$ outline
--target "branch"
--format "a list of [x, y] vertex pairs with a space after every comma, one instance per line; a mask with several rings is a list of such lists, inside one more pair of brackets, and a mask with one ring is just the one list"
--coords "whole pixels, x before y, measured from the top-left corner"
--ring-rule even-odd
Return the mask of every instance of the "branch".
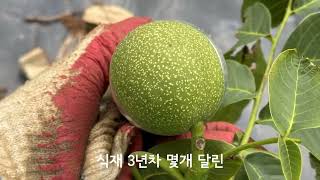
[[251, 135], [257, 116], [261, 102], [261, 101], [263, 94], [264, 88], [265, 88], [268, 77], [269, 72], [273, 61], [275, 52], [281, 35], [284, 28], [287, 22], [289, 17], [292, 13], [292, 8], [291, 10], [293, 0], [289, 0], [285, 15], [278, 30], [274, 39], [272, 39], [272, 46], [269, 55], [268, 62], [261, 84], [260, 88], [258, 90], [256, 98], [253, 105], [252, 111], [250, 115], [248, 126], [242, 139], [241, 144], [242, 145], [247, 143]]
[[[249, 143], [242, 145], [239, 146], [223, 153], [223, 158], [226, 159], [234, 155], [239, 153], [241, 151], [246, 149], [259, 147], [263, 145], [276, 143], [278, 142], [278, 138], [276, 137], [272, 138], [271, 138], [260, 141], [256, 141], [256, 142]], [[299, 139], [289, 139], [297, 143], [299, 143], [302, 141]]]

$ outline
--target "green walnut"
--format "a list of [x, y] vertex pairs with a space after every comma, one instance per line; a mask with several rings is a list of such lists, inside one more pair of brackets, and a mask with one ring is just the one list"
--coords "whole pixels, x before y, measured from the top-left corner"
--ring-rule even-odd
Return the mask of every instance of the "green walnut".
[[215, 47], [205, 34], [196, 28], [188, 24], [175, 21], [155, 21], [142, 26], [129, 33], [125, 39], [119, 44], [113, 56], [110, 71], [110, 76], [111, 90], [114, 98], [121, 112], [135, 125], [151, 133], [161, 135], [176, 135], [189, 131], [192, 126], [197, 122], [207, 120], [216, 112], [220, 105], [225, 92], [225, 81], [223, 67], [223, 61]]

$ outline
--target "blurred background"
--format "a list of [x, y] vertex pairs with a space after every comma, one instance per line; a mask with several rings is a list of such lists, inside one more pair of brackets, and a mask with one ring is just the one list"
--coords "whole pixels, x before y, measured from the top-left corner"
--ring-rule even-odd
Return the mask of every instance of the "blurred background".
[[[9, 94], [26, 81], [19, 68], [18, 60], [21, 55], [38, 46], [44, 49], [50, 59], [54, 59], [62, 42], [68, 33], [62, 23], [51, 23], [46, 25], [42, 25], [37, 23], [27, 23], [24, 21], [25, 17], [34, 16], [54, 16], [58, 14], [83, 11], [87, 7], [95, 3], [115, 4], [125, 8], [139, 16], [149, 16], [155, 19], [172, 19], [186, 21], [197, 26], [210, 36], [223, 53], [233, 46], [236, 41], [234, 35], [236, 30], [241, 26], [240, 13], [242, 0], [144, 0], [99, 0], [101, 1], [86, 0], [1, 0], [0, 7], [0, 87], [5, 87]], [[257, 125], [254, 130], [253, 134], [253, 138], [257, 140], [276, 136], [276, 133], [269, 127]], [[303, 152], [304, 159], [302, 179], [306, 179], [310, 180], [314, 179], [314, 172], [310, 165], [307, 151], [303, 148]], [[280, 48], [287, 37], [294, 27], [300, 20], [291, 17], [281, 39]], [[240, 119], [237, 123], [243, 131], [246, 128], [248, 117], [251, 108], [249, 104], [242, 114]], [[263, 49], [266, 53], [270, 45], [267, 41], [262, 41]], [[266, 147], [272, 151], [277, 151], [277, 145], [271, 145]], [[266, 103], [267, 98], [266, 96], [263, 103]]]

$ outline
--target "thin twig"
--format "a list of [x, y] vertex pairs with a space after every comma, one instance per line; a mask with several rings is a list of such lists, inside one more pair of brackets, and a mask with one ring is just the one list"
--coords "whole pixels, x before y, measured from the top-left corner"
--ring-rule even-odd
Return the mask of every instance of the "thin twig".
[[272, 41], [272, 46], [269, 54], [268, 63], [259, 89], [258, 90], [256, 98], [255, 97], [254, 102], [252, 110], [250, 116], [248, 125], [244, 135], [242, 139], [241, 144], [242, 145], [247, 143], [251, 135], [256, 120], [260, 105], [264, 89], [266, 85], [267, 79], [274, 57], [275, 53], [278, 43], [279, 40], [283, 30], [287, 22], [289, 17], [292, 13], [292, 8], [291, 10], [292, 4], [292, 0], [289, 0], [288, 5], [285, 16], [284, 17], [277, 32], [275, 37]]

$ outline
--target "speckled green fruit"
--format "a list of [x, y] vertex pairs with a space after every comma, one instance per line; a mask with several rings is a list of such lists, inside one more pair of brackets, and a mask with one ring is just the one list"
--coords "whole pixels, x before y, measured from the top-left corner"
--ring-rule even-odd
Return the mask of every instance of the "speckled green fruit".
[[189, 131], [192, 126], [197, 122], [207, 120], [219, 107], [224, 94], [225, 87], [223, 70], [221, 58], [216, 49], [209, 39], [200, 31], [191, 25], [175, 21], [156, 21], [139, 27], [130, 33], [118, 46], [113, 56], [110, 71], [110, 78], [113, 95], [123, 114], [135, 125], [151, 133], [162, 135], [176, 135]]

